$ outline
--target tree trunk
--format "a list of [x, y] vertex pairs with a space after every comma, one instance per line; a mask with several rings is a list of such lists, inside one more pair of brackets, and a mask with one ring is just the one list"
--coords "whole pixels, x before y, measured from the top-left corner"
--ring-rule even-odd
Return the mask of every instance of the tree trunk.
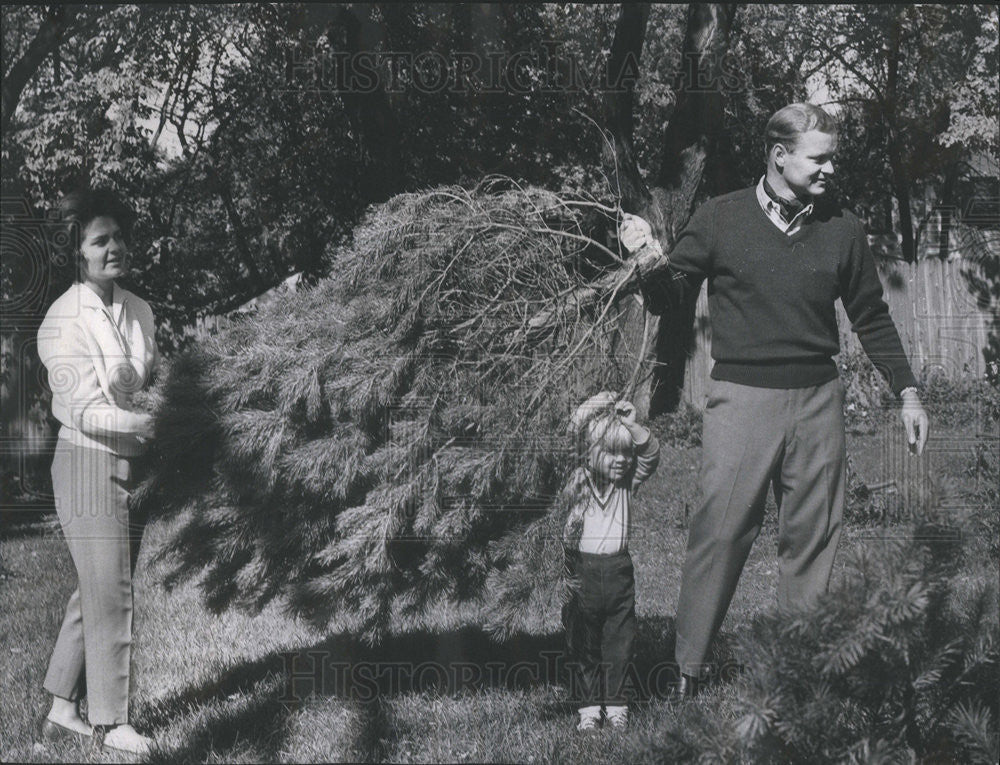
[[246, 238], [244, 224], [239, 214], [229, 185], [216, 165], [214, 157], [207, 164], [215, 183], [217, 193], [225, 211], [236, 241], [241, 263], [247, 268], [248, 277], [251, 282], [260, 285], [262, 291], [267, 286], [254, 259], [250, 244]]
[[622, 208], [650, 220], [653, 210], [652, 196], [635, 163], [633, 148], [634, 118], [633, 114], [635, 79], [626, 75], [631, 67], [637, 67], [641, 57], [649, 11], [649, 3], [622, 3], [607, 64], [606, 81], [617, 85], [606, 90], [603, 106], [603, 117], [610, 134], [603, 146], [602, 159], [613, 185], [620, 193]]
[[912, 264], [916, 259], [914, 229], [908, 176], [894, 139], [890, 137], [889, 162], [893, 178], [893, 193], [897, 201], [901, 236], [901, 247], [904, 261]]
[[[623, 209], [647, 219], [666, 253], [690, 217], [709, 157], [716, 151], [722, 134], [724, 98], [720, 88], [722, 61], [728, 50], [729, 35], [736, 6], [729, 4], [691, 4], [688, 10], [681, 70], [674, 81], [678, 99], [663, 135], [663, 161], [652, 190], [647, 185], [635, 164], [632, 148], [632, 91], [627, 88], [606, 102], [605, 115], [613, 135], [614, 153], [608, 152], [604, 164], [621, 189]], [[635, 406], [650, 416], [675, 409], [680, 400], [686, 362], [691, 349], [696, 295], [690, 296], [682, 306], [650, 306], [650, 301], [656, 301], [655, 290], [643, 290], [645, 306], [631, 309], [621, 332], [632, 353], [642, 346], [642, 371], [633, 393]], [[647, 7], [626, 3], [619, 16], [610, 62], [619, 67], [629, 53], [639, 60], [648, 12]], [[647, 286], [666, 276], [665, 260], [641, 271]], [[711, 179], [710, 194], [728, 190], [729, 181], [724, 168]]]
[[621, 9], [608, 61], [606, 82], [611, 85], [604, 105], [606, 109], [605, 120], [616, 136], [620, 136], [623, 142], [630, 146], [633, 140], [634, 126], [633, 112], [635, 97], [635, 83], [650, 10], [648, 4], [623, 3]]
[[[359, 144], [369, 169], [361, 175], [361, 190], [367, 202], [382, 202], [402, 189], [401, 157], [399, 139], [401, 130], [384, 88], [376, 87], [367, 92], [362, 92], [349, 86], [339, 93], [352, 124], [359, 136]], [[362, 41], [362, 22], [353, 9], [341, 7], [335, 17], [334, 28], [339, 27], [344, 33], [343, 43], [348, 54], [352, 57], [366, 51]], [[386, 19], [396, 19], [400, 11], [393, 7], [382, 7], [383, 14]], [[340, 43], [332, 37], [333, 28], [326, 35], [335, 50]]]
[[[724, 116], [724, 97], [721, 87], [721, 63], [728, 51], [730, 30], [736, 6], [725, 4], [698, 4], [689, 5], [681, 70], [675, 79], [677, 100], [664, 134], [662, 164], [655, 183], [667, 226], [660, 239], [665, 250], [672, 245], [693, 211], [694, 201], [709, 157], [716, 150], [723, 132]], [[713, 188], [710, 193], [718, 193], [727, 189]]]
[[75, 6], [55, 5], [47, 11], [36, 35], [30, 42], [21, 58], [16, 61], [3, 79], [0, 99], [0, 135], [6, 134], [24, 88], [46, 59], [61, 43], [67, 29], [73, 22], [78, 12]]
[[882, 108], [888, 130], [888, 157], [892, 178], [892, 189], [898, 205], [902, 252], [904, 260], [908, 263], [913, 263], [916, 259], [914, 228], [911, 205], [910, 183], [906, 166], [902, 154], [902, 142], [900, 138], [897, 109], [898, 89], [898, 75], [901, 41], [901, 10], [897, 9], [890, 26], [888, 45], [886, 93]]

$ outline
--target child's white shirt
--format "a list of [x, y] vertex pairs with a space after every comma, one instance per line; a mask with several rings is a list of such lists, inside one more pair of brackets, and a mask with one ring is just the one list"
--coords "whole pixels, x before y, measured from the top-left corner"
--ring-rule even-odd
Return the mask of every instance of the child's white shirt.
[[656, 469], [659, 459], [659, 444], [651, 434], [648, 440], [636, 447], [636, 460], [634, 466], [620, 481], [611, 483], [602, 490], [595, 484], [589, 471], [583, 468], [578, 469], [568, 488], [572, 500], [565, 529], [564, 539], [571, 548], [590, 554], [611, 555], [627, 550], [631, 525], [631, 498], [635, 487], [649, 477]]
[[579, 551], [592, 554], [605, 555], [615, 554], [628, 549], [630, 513], [631, 476], [626, 484], [609, 483], [602, 492], [596, 485], [588, 472], [587, 479], [589, 495], [583, 509], [583, 527], [579, 543]]

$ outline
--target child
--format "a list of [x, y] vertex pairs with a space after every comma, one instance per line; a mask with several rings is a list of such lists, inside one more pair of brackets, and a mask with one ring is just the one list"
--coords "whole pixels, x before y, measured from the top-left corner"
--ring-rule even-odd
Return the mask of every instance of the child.
[[568, 653], [574, 662], [571, 692], [581, 700], [577, 730], [585, 732], [598, 730], [603, 705], [608, 723], [615, 728], [628, 727], [627, 669], [632, 661], [636, 626], [634, 607], [634, 570], [628, 550], [631, 496], [634, 490], [655, 471], [659, 458], [659, 445], [648, 429], [636, 423], [634, 405], [605, 391], [584, 402], [573, 415], [570, 426], [577, 436], [582, 465], [574, 470], [565, 489], [570, 511], [564, 532], [567, 572], [570, 577], [572, 594], [563, 611]]

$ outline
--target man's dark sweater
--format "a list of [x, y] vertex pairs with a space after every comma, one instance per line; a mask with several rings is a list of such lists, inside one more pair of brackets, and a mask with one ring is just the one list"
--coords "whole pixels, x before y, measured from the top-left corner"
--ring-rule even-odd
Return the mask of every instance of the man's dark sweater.
[[795, 234], [787, 235], [768, 219], [752, 187], [710, 200], [696, 211], [669, 256], [671, 266], [680, 278], [674, 281], [672, 291], [676, 298], [684, 286], [694, 289], [707, 277], [712, 338], [713, 378], [759, 387], [792, 388], [820, 385], [838, 377], [832, 357], [839, 352], [839, 338], [834, 301], [840, 297], [862, 345], [875, 366], [886, 376], [894, 393], [916, 384], [883, 296], [883, 291], [861, 222], [856, 216], [818, 198], [814, 211]]

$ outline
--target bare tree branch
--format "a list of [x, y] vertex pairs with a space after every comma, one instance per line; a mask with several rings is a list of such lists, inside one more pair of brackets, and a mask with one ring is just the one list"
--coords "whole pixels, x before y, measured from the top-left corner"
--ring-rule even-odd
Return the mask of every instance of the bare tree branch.
[[76, 6], [56, 5], [50, 7], [46, 12], [35, 36], [28, 45], [23, 55], [13, 65], [8, 73], [3, 79], [0, 100], [0, 134], [6, 134], [21, 96], [25, 87], [41, 66], [45, 59], [60, 45], [77, 16], [78, 10]]

